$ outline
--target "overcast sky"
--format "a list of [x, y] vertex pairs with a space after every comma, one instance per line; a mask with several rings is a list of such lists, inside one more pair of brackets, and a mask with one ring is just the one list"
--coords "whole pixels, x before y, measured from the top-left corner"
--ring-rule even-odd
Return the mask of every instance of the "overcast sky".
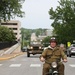
[[17, 21], [18, 19], [21, 23], [21, 27], [27, 28], [30, 29], [43, 28], [52, 29], [51, 25], [52, 21], [48, 18], [50, 18], [50, 14], [49, 16], [48, 12], [51, 7], [55, 8], [54, 9], [59, 5], [58, 2], [60, 0], [25, 0], [25, 2], [23, 4], [23, 8], [22, 9], [25, 13], [25, 17], [21, 18], [17, 18]]

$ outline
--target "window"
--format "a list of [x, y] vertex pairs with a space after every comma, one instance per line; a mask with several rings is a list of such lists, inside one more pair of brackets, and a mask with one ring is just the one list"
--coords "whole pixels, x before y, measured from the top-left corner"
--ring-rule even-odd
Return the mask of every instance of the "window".
[[1, 25], [17, 25], [17, 23], [1, 23]]
[[17, 30], [17, 28], [13, 28], [13, 30]]
[[16, 35], [17, 35], [17, 33], [13, 33]]
[[17, 30], [17, 28], [8, 28], [11, 30]]

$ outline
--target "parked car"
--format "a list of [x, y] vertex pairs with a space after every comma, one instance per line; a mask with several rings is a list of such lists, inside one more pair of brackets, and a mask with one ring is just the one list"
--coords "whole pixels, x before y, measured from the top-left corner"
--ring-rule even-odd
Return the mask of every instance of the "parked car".
[[75, 55], [75, 44], [72, 44], [67, 50], [67, 56], [72, 57], [70, 56]]
[[27, 51], [27, 47], [26, 46], [22, 48], [22, 52], [26, 52]]

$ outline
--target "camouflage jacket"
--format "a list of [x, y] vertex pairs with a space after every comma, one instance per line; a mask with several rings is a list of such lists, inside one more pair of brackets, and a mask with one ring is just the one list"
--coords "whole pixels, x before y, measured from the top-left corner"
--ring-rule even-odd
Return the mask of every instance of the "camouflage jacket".
[[67, 57], [62, 49], [59, 48], [61, 47], [56, 47], [52, 49], [53, 48], [49, 47], [45, 49], [42, 53], [40, 57], [44, 56], [42, 57], [44, 57], [46, 61], [51, 62], [58, 60], [61, 61], [61, 59], [64, 60], [62, 59], [67, 59]]

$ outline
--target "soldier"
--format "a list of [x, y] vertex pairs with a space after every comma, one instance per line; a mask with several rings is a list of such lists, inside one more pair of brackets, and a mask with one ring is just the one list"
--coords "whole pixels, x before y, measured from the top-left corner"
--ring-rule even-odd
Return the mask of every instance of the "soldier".
[[60, 44], [60, 49], [62, 49], [66, 55], [66, 48], [64, 44]]
[[66, 50], [65, 46], [63, 45], [65, 44], [60, 44], [60, 48], [64, 51]]
[[[57, 46], [57, 41], [55, 37], [52, 37], [50, 40], [50, 46], [45, 50], [44, 51], [41, 55], [40, 57], [40, 61], [45, 62], [45, 63], [43, 65], [43, 74], [41, 75], [47, 75], [45, 74], [49, 72], [50, 64], [48, 63], [47, 62], [51, 62], [50, 63], [54, 61], [56, 61], [56, 59], [59, 59], [59, 65], [58, 70], [60, 74], [58, 75], [64, 75], [64, 67], [65, 69], [63, 62], [62, 64], [61, 59], [65, 62], [67, 62], [67, 57], [63, 51], [64, 50], [59, 49], [61, 48]], [[48, 61], [46, 62], [44, 61]]]

